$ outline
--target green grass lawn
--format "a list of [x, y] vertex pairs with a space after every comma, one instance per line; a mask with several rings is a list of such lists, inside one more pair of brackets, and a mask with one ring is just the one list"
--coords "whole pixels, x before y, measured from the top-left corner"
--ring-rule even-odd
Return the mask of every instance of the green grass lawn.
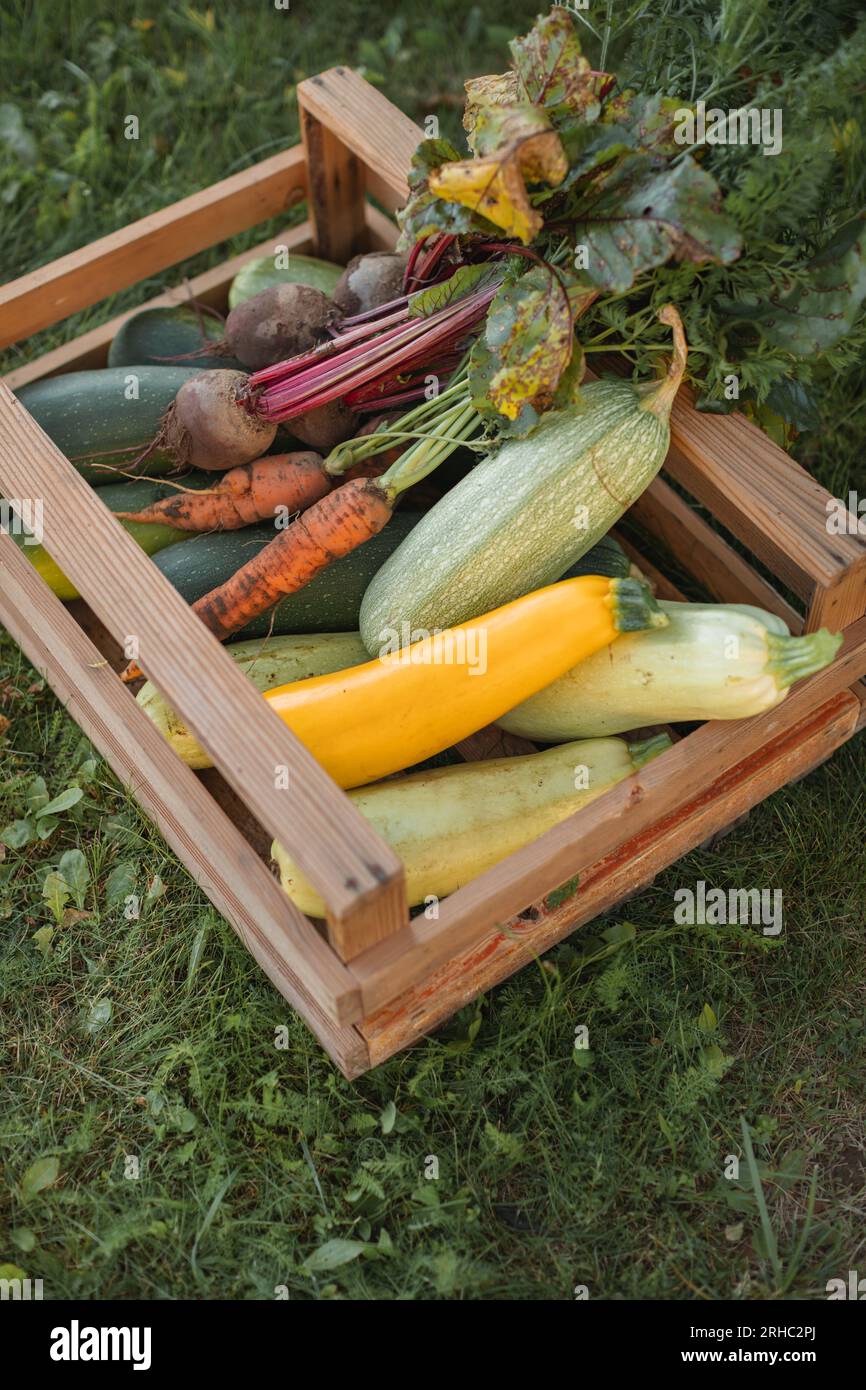
[[[803, 781], [767, 800], [735, 833], [662, 874], [653, 886], [463, 1012], [436, 1036], [352, 1084], [340, 1077], [6, 636], [0, 639], [0, 830], [70, 790], [46, 838], [23, 844], [14, 829], [0, 846], [0, 979], [5, 1057], [0, 1073], [0, 1262], [44, 1280], [46, 1297], [271, 1299], [280, 1287], [292, 1298], [571, 1299], [582, 1285], [592, 1298], [823, 1298], [826, 1281], [865, 1267], [866, 770], [860, 738]], [[4, 64], [6, 161], [0, 168], [3, 281], [256, 160], [298, 135], [293, 93], [298, 80], [337, 61], [358, 65], [417, 120], [435, 111], [456, 135], [463, 77], [504, 68], [507, 38], [530, 23], [537, 5], [439, 0], [426, 7], [336, 3], [153, 8], [78, 2], [48, 7], [4, 1]], [[675, 926], [673, 891], [698, 879], [723, 888], [758, 885], [783, 889], [785, 927], [775, 940], [746, 927]], [[864, 488], [862, 409], [853, 396], [841, 403], [825, 475]], [[132, 150], [118, 132], [126, 113], [140, 114], [142, 141]], [[64, 336], [116, 311], [122, 297], [63, 326]], [[128, 894], [140, 896], [138, 918], [124, 916]], [[587, 1027], [589, 1048], [574, 1048], [579, 1027]], [[68, 897], [50, 876], [62, 864]]]

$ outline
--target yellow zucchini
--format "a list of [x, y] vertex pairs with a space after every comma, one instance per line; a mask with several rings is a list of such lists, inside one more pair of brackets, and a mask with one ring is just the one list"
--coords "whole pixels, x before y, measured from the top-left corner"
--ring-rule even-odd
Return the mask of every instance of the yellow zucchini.
[[[634, 745], [615, 738], [572, 742], [536, 754], [455, 765], [411, 774], [350, 792], [350, 799], [401, 858], [405, 866], [409, 904], [415, 905], [446, 896], [584, 806], [670, 746], [669, 736], [663, 734]], [[322, 899], [281, 845], [274, 841], [271, 853], [279, 868], [282, 886], [299, 908], [312, 916], [324, 916]]]
[[609, 644], [620, 633], [666, 622], [648, 589], [635, 580], [582, 576], [548, 586], [462, 625], [402, 646], [401, 634], [395, 634], [377, 658], [353, 669], [286, 685], [265, 695], [271, 706], [341, 787], [357, 787], [426, 760], [492, 721], [593, 652]]
[[[367, 662], [368, 656], [358, 633], [297, 634], [266, 638], [258, 638], [227, 644], [225, 649], [241, 668], [259, 691], [263, 692], [285, 684], [344, 669]], [[179, 717], [174, 712], [154, 685], [147, 681], [137, 696], [137, 701], [188, 766], [198, 770], [212, 766], [211, 760]]]

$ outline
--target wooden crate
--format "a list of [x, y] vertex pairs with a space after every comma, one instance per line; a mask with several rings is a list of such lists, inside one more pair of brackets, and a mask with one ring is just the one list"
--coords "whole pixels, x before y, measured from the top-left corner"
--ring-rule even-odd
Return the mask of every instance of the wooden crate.
[[[84, 597], [70, 606], [56, 600], [10, 537], [0, 534], [0, 618], [284, 996], [301, 1014], [346, 1076], [355, 1076], [401, 1049], [580, 925], [647, 883], [661, 870], [775, 790], [825, 759], [864, 723], [861, 678], [866, 672], [866, 546], [859, 536], [828, 535], [825, 490], [744, 418], [697, 414], [685, 389], [675, 403], [666, 471], [798, 599], [795, 608], [661, 477], [631, 511], [642, 531], [665, 542], [688, 572], [720, 601], [756, 603], [782, 615], [795, 630], [845, 627], [845, 642], [834, 665], [797, 687], [777, 710], [745, 721], [703, 724], [637, 774], [445, 900], [436, 921], [408, 918], [401, 863], [260, 697], [224, 651], [17, 401], [14, 389], [46, 375], [101, 365], [123, 315], [10, 373], [0, 385], [0, 496], [43, 499], [45, 546]], [[307, 198], [308, 221], [148, 303], [180, 303], [191, 294], [220, 308], [239, 264], [278, 245], [343, 261], [359, 250], [391, 247], [397, 235], [390, 215], [407, 196], [406, 172], [421, 131], [356, 74], [338, 67], [299, 85], [304, 142], [0, 289], [0, 347], [17, 341]], [[119, 645], [131, 632], [139, 637], [142, 666], [210, 752], [217, 771], [197, 776], [180, 762], [117, 678]], [[329, 906], [325, 932], [285, 898], [261, 855], [272, 835], [286, 845]], [[467, 758], [523, 751], [528, 745], [489, 728], [458, 749]], [[289, 790], [274, 789], [275, 763], [290, 768]]]

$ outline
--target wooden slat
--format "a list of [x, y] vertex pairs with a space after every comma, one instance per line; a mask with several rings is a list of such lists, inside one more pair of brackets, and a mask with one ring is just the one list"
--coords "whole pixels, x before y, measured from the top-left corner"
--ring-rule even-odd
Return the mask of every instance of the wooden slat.
[[[794, 592], [811, 606], [805, 625], [808, 632], [824, 625], [839, 629], [866, 613], [866, 536], [829, 534], [826, 525], [830, 493], [742, 413], [720, 416], [696, 411], [692, 389], [684, 384], [677, 393], [671, 414], [671, 446], [663, 467]], [[603, 356], [597, 367], [623, 376], [627, 369], [621, 358]], [[596, 379], [596, 372], [586, 371], [586, 380]]]
[[[350, 934], [356, 923], [361, 940], [369, 940], [371, 931], [384, 933], [407, 920], [402, 863], [248, 682], [241, 671], [119, 523], [6, 387], [0, 383], [0, 495], [43, 500], [45, 547], [122, 646], [130, 634], [138, 638], [141, 665], [210, 754], [213, 761], [264, 827], [285, 844], [329, 906], [329, 919]], [[275, 787], [279, 766], [289, 769], [289, 790]]]
[[809, 606], [805, 626], [806, 632], [812, 632], [824, 627], [836, 632], [857, 620], [866, 610], [866, 572], [862, 566], [857, 565], [850, 568], [837, 582], [830, 586], [816, 585]]
[[307, 919], [288, 903], [278, 885], [192, 772], [175, 757], [153, 723], [138, 706], [74, 618], [55, 597], [14, 541], [0, 530], [0, 619], [31, 661], [47, 679], [71, 715], [96, 746], [124, 785], [129, 787], [184, 864], [263, 965], [278, 989], [321, 1031], [327, 1014], [334, 1020], [359, 1016], [359, 995], [347, 970], [338, 962]]
[[707, 837], [723, 829], [733, 817], [752, 807], [793, 778], [802, 775], [820, 763], [853, 734], [858, 715], [858, 702], [845, 691], [788, 728], [782, 737], [760, 747], [752, 759], [738, 765], [712, 786], [712, 792], [680, 807], [675, 815], [655, 822], [642, 834], [631, 837], [616, 851], [583, 872], [577, 896], [553, 907], [540, 900], [526, 917], [515, 918], [468, 949], [462, 951], [362, 1022], [360, 1029], [370, 1047], [370, 1065], [375, 1066], [430, 1031], [478, 995], [484, 993], [600, 913], [649, 884], [655, 876]]
[[708, 722], [631, 777], [451, 895], [442, 905], [438, 922], [417, 919], [354, 961], [351, 970], [361, 985], [365, 1016], [420, 981], [450, 958], [479, 945], [486, 935], [537, 899], [607, 855], [616, 852], [626, 838], [645, 832], [652, 824], [662, 824], [684, 804], [707, 793], [707, 789], [734, 766], [758, 755], [762, 745], [780, 737], [786, 730], [866, 673], [866, 621], [865, 617], [847, 629], [844, 644], [832, 665], [795, 688], [777, 708], [747, 720]]
[[766, 581], [661, 478], [657, 478], [630, 509], [628, 516], [636, 519], [643, 528], [666, 545], [693, 577], [721, 602], [752, 604], [777, 614], [788, 624], [792, 632], [799, 632], [804, 624], [801, 615]]
[[[313, 253], [313, 234], [311, 221], [306, 220], [296, 226], [289, 228], [208, 270], [148, 299], [67, 343], [7, 372], [1, 378], [11, 390], [16, 391], [33, 381], [73, 370], [98, 368], [105, 365], [110, 344], [125, 321], [143, 309], [186, 304], [192, 299], [222, 311], [226, 309], [229, 286], [237, 274], [249, 261], [272, 254], [275, 246], [280, 245], [300, 255]], [[391, 220], [367, 202], [364, 209], [370, 250], [392, 250], [397, 241], [398, 230]]]
[[859, 536], [829, 534], [826, 527], [829, 493], [742, 414], [718, 416], [695, 411], [691, 391], [684, 387], [677, 395], [671, 415], [672, 445], [664, 469], [702, 503], [794, 592], [810, 602], [816, 585], [833, 589], [849, 577], [860, 584], [862, 599], [858, 612], [844, 604], [848, 622], [866, 612], [866, 539]]
[[413, 154], [423, 134], [419, 127], [355, 72], [345, 67], [334, 67], [298, 85], [299, 103], [343, 144], [368, 170], [368, 189], [392, 211], [394, 206], [388, 195], [400, 206], [408, 193], [407, 175]]
[[367, 250], [367, 227], [365, 215], [365, 180], [363, 167], [357, 156], [306, 107], [304, 92], [318, 78], [299, 84], [298, 97], [304, 147], [307, 159], [309, 192], [308, 203], [317, 254], [327, 259], [346, 265], [352, 256]]
[[112, 233], [0, 288], [0, 348], [14, 343], [122, 289], [280, 213], [304, 197], [307, 190], [306, 166], [303, 147], [295, 146]]
[[367, 239], [370, 250], [379, 251], [392, 251], [396, 245], [399, 235], [399, 229], [393, 221], [368, 201], [365, 205], [365, 216], [367, 227]]
[[196, 276], [148, 299], [67, 343], [7, 372], [2, 379], [11, 390], [17, 391], [32, 381], [74, 370], [99, 368], [105, 365], [110, 344], [123, 324], [142, 309], [186, 304], [192, 299], [222, 311], [226, 307], [229, 287], [235, 276], [249, 261], [271, 254], [276, 245], [284, 246], [298, 254], [310, 253], [313, 247], [311, 223], [307, 220], [297, 226], [290, 228]]

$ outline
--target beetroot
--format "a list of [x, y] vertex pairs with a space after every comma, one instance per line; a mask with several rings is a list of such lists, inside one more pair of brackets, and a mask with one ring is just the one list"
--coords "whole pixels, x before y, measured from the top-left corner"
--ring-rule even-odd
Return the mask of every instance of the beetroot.
[[355, 433], [360, 418], [338, 399], [293, 417], [287, 427], [290, 433], [300, 441], [319, 452], [326, 453], [337, 444], [350, 437]]
[[180, 467], [220, 471], [251, 462], [263, 455], [274, 441], [277, 425], [251, 415], [239, 398], [249, 379], [245, 373], [220, 369], [203, 371], [183, 384], [164, 418], [159, 441], [161, 446], [172, 451]]
[[333, 291], [333, 301], [346, 316], [351, 316], [369, 311], [403, 296], [403, 279], [406, 267], [406, 258], [396, 253], [374, 252], [353, 257]]
[[334, 304], [325, 294], [311, 286], [295, 283], [271, 286], [233, 308], [225, 322], [224, 348], [252, 371], [277, 363], [307, 351], [327, 337], [329, 326], [336, 323], [340, 316]]

